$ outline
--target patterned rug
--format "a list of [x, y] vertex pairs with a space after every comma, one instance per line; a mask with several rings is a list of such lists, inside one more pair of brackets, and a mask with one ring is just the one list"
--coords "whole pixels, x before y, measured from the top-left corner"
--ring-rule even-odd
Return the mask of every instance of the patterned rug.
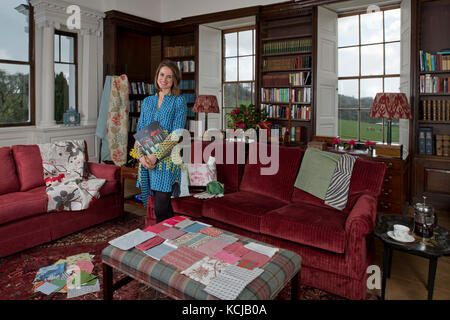
[[[86, 252], [95, 256], [93, 260], [94, 266], [93, 274], [99, 277], [101, 290], [102, 286], [101, 251], [108, 245], [108, 241], [135, 229], [144, 227], [144, 217], [131, 214], [76, 233], [52, 242], [35, 247], [4, 258], [0, 258], [0, 300], [67, 300], [67, 293], [55, 293], [48, 295], [38, 292], [34, 292], [32, 283], [38, 270], [68, 256]], [[114, 300], [169, 300], [169, 297], [147, 286], [136, 281], [132, 281], [114, 292]], [[301, 300], [344, 300], [344, 299], [321, 290], [301, 285], [300, 292]], [[81, 300], [97, 300], [102, 299], [102, 291], [88, 294], [72, 299]], [[290, 298], [290, 287], [286, 286], [280, 294], [277, 299], [285, 300]], [[114, 272], [114, 282], [123, 277], [118, 272]], [[378, 299], [376, 295], [369, 295], [367, 299]]]

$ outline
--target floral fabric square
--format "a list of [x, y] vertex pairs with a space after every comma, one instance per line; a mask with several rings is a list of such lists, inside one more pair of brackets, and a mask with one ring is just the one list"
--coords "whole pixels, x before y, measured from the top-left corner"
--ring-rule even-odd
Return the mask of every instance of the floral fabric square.
[[223, 262], [219, 260], [208, 257], [204, 257], [203, 259], [198, 261], [188, 268], [182, 271], [181, 274], [183, 274], [194, 280], [199, 282], [207, 286], [211, 280], [216, 277], [224, 270], [230, 266], [230, 264]]

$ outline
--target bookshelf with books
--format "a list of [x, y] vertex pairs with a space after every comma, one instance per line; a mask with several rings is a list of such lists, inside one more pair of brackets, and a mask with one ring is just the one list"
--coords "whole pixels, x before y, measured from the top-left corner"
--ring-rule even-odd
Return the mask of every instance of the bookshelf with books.
[[314, 22], [315, 18], [312, 10], [304, 10], [291, 12], [262, 14], [259, 21], [260, 39], [259, 80], [260, 90], [258, 97], [260, 108], [266, 110], [269, 120], [272, 124], [272, 129], [278, 128], [280, 132], [280, 143], [289, 146], [304, 146], [312, 138], [314, 130], [313, 122], [314, 114], [313, 84], [314, 60], [315, 47], [313, 43]]
[[197, 119], [196, 115], [193, 111], [193, 108], [197, 92], [198, 76], [197, 70], [198, 64], [198, 26], [194, 25], [180, 25], [182, 24], [165, 28], [163, 25], [163, 32], [161, 45], [162, 55], [164, 59], [169, 59], [175, 62], [178, 66], [181, 72], [182, 78], [180, 85], [181, 95], [185, 98], [188, 108], [186, 124], [186, 129], [189, 130], [192, 122]]
[[413, 3], [413, 20], [417, 22], [413, 31], [413, 38], [417, 41], [413, 44], [414, 52], [413, 59], [415, 67], [412, 74], [413, 92], [413, 109], [414, 115], [412, 141], [412, 148], [414, 156], [413, 166], [414, 180], [412, 194], [414, 202], [421, 200], [422, 196], [426, 196], [428, 201], [437, 208], [450, 209], [450, 95], [448, 85], [450, 78], [450, 37], [442, 30], [450, 29], [450, 2], [443, 0], [428, 1], [416, 0]]

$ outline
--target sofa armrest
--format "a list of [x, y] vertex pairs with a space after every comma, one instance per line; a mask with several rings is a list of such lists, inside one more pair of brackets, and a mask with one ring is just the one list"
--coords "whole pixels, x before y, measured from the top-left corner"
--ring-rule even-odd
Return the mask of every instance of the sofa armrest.
[[354, 205], [347, 218], [345, 226], [345, 230], [347, 234], [353, 233], [358, 236], [363, 237], [371, 233], [375, 225], [377, 204], [377, 198], [372, 195], [365, 194], [360, 196]]
[[107, 164], [99, 163], [88, 162], [88, 168], [91, 174], [98, 178], [105, 179], [108, 181], [119, 181], [120, 179], [120, 173], [121, 169], [119, 166]]

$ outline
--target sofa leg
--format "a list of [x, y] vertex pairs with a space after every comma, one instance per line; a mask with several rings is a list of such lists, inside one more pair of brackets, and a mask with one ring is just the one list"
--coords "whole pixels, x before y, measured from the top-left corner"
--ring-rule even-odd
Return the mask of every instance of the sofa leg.
[[112, 267], [104, 263], [103, 264], [103, 299], [106, 300], [113, 300], [113, 271]]
[[291, 300], [298, 300], [299, 298], [299, 291], [300, 283], [299, 285], [300, 277], [300, 270], [291, 280]]

